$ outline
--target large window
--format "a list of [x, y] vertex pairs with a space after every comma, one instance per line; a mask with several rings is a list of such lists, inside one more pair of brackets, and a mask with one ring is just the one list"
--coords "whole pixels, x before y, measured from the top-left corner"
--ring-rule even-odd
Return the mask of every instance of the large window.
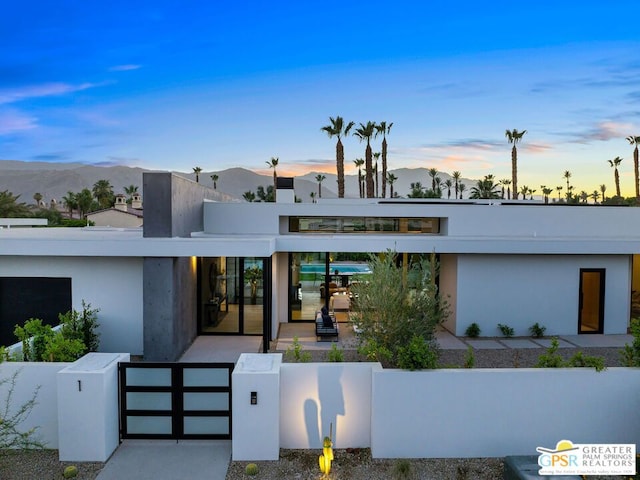
[[387, 217], [289, 217], [289, 233], [329, 233], [333, 234], [366, 233], [393, 233], [422, 234], [440, 234], [440, 218], [434, 217], [403, 217], [399, 218]]
[[22, 325], [31, 318], [37, 318], [42, 320], [44, 324], [55, 326], [59, 323], [58, 315], [69, 311], [72, 307], [72, 299], [71, 278], [27, 277], [0, 277], [0, 345], [10, 345], [18, 341], [13, 333], [15, 325]]

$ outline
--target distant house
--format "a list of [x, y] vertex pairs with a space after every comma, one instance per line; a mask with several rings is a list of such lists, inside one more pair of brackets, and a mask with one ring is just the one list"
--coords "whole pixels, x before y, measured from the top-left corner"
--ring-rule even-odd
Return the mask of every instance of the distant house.
[[116, 195], [114, 207], [92, 212], [87, 214], [87, 218], [96, 226], [100, 226], [122, 228], [137, 228], [143, 226], [143, 214], [142, 203], [140, 194], [136, 193], [132, 197], [132, 203], [130, 207], [127, 203], [125, 195], [121, 194]]

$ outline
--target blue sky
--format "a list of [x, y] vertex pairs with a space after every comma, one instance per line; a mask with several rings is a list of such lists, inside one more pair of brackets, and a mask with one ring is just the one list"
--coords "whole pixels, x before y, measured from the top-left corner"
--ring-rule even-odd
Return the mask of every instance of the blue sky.
[[[529, 130], [519, 147], [519, 184], [534, 187], [564, 185], [563, 171], [570, 170], [575, 189], [591, 192], [604, 182], [613, 193], [613, 171], [605, 160], [621, 156], [621, 188], [630, 195], [633, 189], [632, 150], [624, 137], [640, 134], [640, 4], [636, 1], [445, 2], [441, 1], [351, 2], [317, 1], [122, 1], [7, 1], [0, 19], [0, 159], [126, 165], [188, 172], [196, 165], [210, 172], [238, 166], [266, 172], [266, 160], [279, 156], [279, 174], [298, 174], [308, 171], [335, 172], [335, 142], [319, 130], [336, 114], [354, 122], [383, 121], [395, 123], [389, 136], [389, 168], [430, 166], [446, 172], [460, 170], [464, 177], [479, 178], [487, 174], [510, 179], [510, 148], [504, 136], [505, 129]], [[353, 159], [364, 156], [364, 146], [353, 136], [344, 140], [348, 174], [353, 172]]]

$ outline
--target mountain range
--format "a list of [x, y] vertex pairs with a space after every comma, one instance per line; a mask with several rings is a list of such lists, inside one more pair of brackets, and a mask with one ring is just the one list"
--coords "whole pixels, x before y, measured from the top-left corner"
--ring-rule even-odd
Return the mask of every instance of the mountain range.
[[[33, 197], [36, 192], [42, 194], [44, 201], [48, 203], [53, 199], [59, 202], [69, 191], [78, 192], [85, 188], [91, 188], [98, 180], [105, 179], [111, 183], [115, 193], [124, 193], [124, 188], [135, 184], [142, 193], [142, 174], [146, 171], [154, 171], [137, 167], [119, 166], [100, 166], [78, 163], [62, 163], [30, 162], [11, 160], [0, 160], [0, 191], [8, 190], [15, 195], [20, 195], [20, 200], [28, 204], [33, 203]], [[218, 174], [217, 186], [212, 198], [221, 201], [242, 201], [244, 192], [257, 190], [260, 185], [266, 188], [273, 183], [273, 177], [269, 175], [261, 175], [243, 168], [233, 168], [220, 171], [202, 171], [199, 176], [199, 183], [213, 188], [212, 174]], [[323, 198], [337, 198], [337, 175], [328, 173], [311, 172], [302, 176], [296, 177], [294, 181], [295, 195], [304, 202], [311, 202], [311, 192], [318, 196], [318, 183], [315, 177], [320, 174], [325, 176], [321, 188]], [[410, 184], [417, 181], [421, 182], [423, 186], [431, 186], [431, 181], [426, 168], [388, 170], [398, 178], [394, 184], [394, 191], [404, 197], [411, 191]], [[345, 198], [359, 198], [358, 175], [345, 175]], [[195, 173], [175, 171], [176, 174], [195, 181]], [[467, 192], [477, 181], [470, 179], [461, 179], [467, 187]], [[438, 174], [443, 182], [451, 176], [443, 172]]]

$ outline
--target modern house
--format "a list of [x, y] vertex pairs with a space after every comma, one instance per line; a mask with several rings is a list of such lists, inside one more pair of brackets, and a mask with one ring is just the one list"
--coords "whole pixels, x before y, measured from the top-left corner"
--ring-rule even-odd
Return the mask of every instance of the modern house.
[[367, 253], [395, 250], [404, 266], [421, 256], [436, 253], [440, 263], [439, 287], [451, 304], [451, 314], [444, 327], [460, 336], [473, 321], [479, 325], [484, 336], [498, 335], [498, 322], [514, 327], [516, 335], [527, 335], [529, 327], [537, 322], [550, 334], [626, 333], [632, 313], [632, 301], [640, 286], [640, 208], [548, 205], [519, 201], [455, 201], [412, 199], [336, 199], [310, 203], [294, 203], [293, 179], [278, 178], [277, 203], [238, 203], [210, 201], [212, 190], [169, 173], [144, 173], [145, 220], [143, 229], [86, 228], [82, 229], [0, 229], [0, 327], [5, 328], [26, 315], [54, 316], [54, 312], [80, 307], [83, 300], [100, 309], [101, 351], [127, 351], [150, 360], [176, 360], [198, 335], [263, 335], [265, 347], [277, 334], [280, 322], [312, 321], [320, 305], [336, 302], [346, 310], [350, 283], [367, 279]]

